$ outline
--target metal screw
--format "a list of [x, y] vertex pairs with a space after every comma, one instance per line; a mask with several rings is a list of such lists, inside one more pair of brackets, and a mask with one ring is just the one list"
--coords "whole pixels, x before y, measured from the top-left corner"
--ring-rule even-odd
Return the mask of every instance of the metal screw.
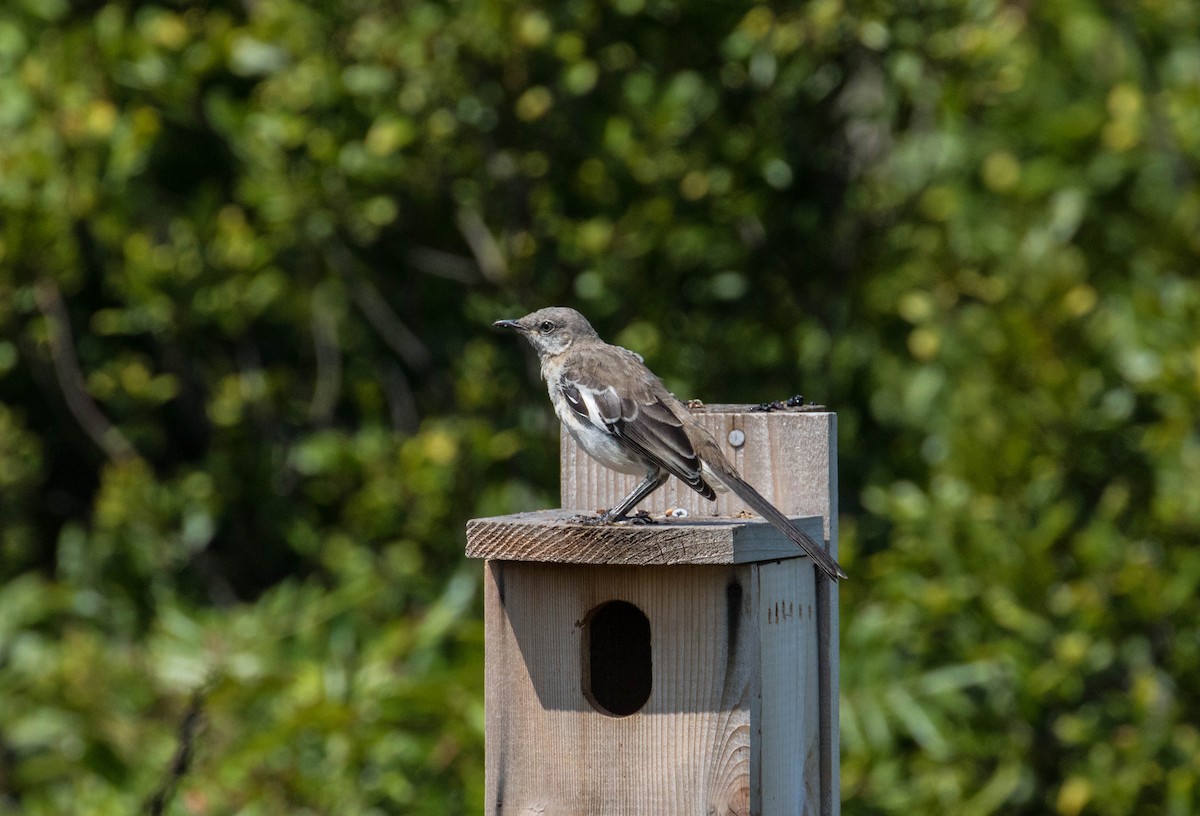
[[745, 442], [745, 433], [740, 428], [729, 431], [728, 438], [729, 444], [736, 448], [741, 447]]

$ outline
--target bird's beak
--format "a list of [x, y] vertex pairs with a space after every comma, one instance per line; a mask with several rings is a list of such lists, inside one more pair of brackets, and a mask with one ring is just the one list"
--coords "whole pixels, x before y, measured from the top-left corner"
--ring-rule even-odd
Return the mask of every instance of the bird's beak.
[[524, 330], [522, 326], [517, 320], [511, 319], [496, 320], [492, 325], [497, 328], [511, 328], [519, 331]]

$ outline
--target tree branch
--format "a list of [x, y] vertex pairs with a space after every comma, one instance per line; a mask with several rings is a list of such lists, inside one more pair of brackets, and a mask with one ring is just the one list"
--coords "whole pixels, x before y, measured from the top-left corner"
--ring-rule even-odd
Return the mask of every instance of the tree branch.
[[115, 461], [138, 457], [137, 451], [127, 438], [103, 413], [88, 392], [84, 376], [77, 358], [67, 310], [60, 291], [54, 282], [43, 279], [34, 284], [36, 305], [48, 324], [50, 352], [58, 382], [69, 410], [84, 431], [109, 458]]
[[319, 425], [327, 425], [332, 418], [341, 388], [342, 373], [341, 356], [336, 317], [331, 309], [322, 301], [319, 290], [310, 300], [310, 321], [316, 361], [316, 380], [308, 412], [310, 421]]
[[193, 694], [188, 708], [180, 724], [178, 732], [179, 743], [171, 763], [159, 787], [145, 805], [145, 811], [148, 816], [162, 816], [174, 795], [179, 783], [189, 770], [194, 757], [195, 745], [198, 733], [204, 724], [204, 713], [205, 693], [203, 689], [197, 689]]
[[411, 368], [418, 371], [425, 370], [432, 362], [432, 353], [415, 333], [404, 324], [375, 286], [364, 277], [355, 273], [351, 266], [351, 257], [343, 247], [335, 247], [328, 251], [327, 258], [331, 267], [346, 280], [353, 301], [382, 340]]

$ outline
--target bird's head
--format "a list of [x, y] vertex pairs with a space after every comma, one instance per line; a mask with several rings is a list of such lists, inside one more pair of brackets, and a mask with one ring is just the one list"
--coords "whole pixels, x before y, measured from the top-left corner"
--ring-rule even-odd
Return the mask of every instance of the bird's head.
[[511, 328], [523, 335], [531, 344], [541, 357], [560, 354], [570, 348], [574, 343], [598, 338], [597, 333], [583, 315], [573, 309], [562, 307], [547, 307], [534, 312], [519, 319], [508, 319], [495, 321], [492, 326]]

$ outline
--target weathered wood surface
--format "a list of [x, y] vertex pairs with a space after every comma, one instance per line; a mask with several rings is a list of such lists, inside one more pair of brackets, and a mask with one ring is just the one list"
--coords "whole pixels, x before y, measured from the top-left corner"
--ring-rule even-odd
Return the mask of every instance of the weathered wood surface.
[[[827, 548], [836, 559], [838, 550], [837, 414], [821, 409], [756, 412], [747, 405], [710, 405], [693, 408], [693, 415], [713, 434], [741, 475], [788, 516], [820, 516]], [[837, 816], [840, 812], [838, 677], [838, 584], [822, 579], [817, 582], [818, 660], [820, 668], [821, 766], [821, 816]], [[563, 507], [611, 508], [633, 488], [638, 478], [616, 473], [594, 461], [564, 432], [561, 436], [561, 490]], [[692, 518], [733, 516], [747, 509], [733, 493], [719, 493], [716, 502], [710, 502], [673, 477], [641, 505], [655, 516], [667, 508], [684, 508]], [[741, 430], [745, 437], [742, 446], [730, 445], [729, 436], [733, 430]]]
[[[568, 521], [584, 511], [550, 510], [471, 520], [467, 528], [467, 556], [479, 558], [567, 563], [648, 565], [687, 564], [729, 564], [797, 557], [804, 555], [797, 546], [760, 519], [673, 519], [652, 524], [623, 523], [614, 525], [592, 526]], [[818, 540], [822, 537], [823, 519], [813, 517], [793, 520], [807, 533]]]
[[822, 747], [819, 645], [815, 572], [804, 561], [791, 560], [769, 565], [755, 571], [759, 654], [758, 694], [753, 697], [752, 721], [758, 725], [757, 739], [753, 740], [751, 766], [759, 778], [751, 783], [752, 792], [761, 794], [761, 802], [752, 801], [752, 814], [799, 814], [813, 816], [821, 812], [824, 789], [821, 757]]
[[[819, 735], [815, 723], [819, 682], [815, 656], [815, 573], [802, 558], [774, 562], [726, 565], [606, 566], [487, 561], [485, 572], [487, 762], [486, 767], [486, 814], [559, 814], [635, 816], [816, 814], [819, 806]], [[613, 717], [595, 711], [583, 695], [584, 622], [590, 610], [611, 599], [628, 600], [644, 612], [650, 624], [654, 684], [645, 707], [627, 717]]]
[[[715, 436], [726, 456], [754, 487], [788, 516], [821, 516], [827, 518], [823, 539], [830, 540], [830, 507], [836, 504], [830, 477], [836, 457], [835, 414], [823, 411], [750, 412], [750, 406], [713, 405], [694, 409], [692, 414]], [[614, 472], [590, 458], [565, 431], [561, 436], [561, 506], [591, 510], [611, 508], [632, 490], [641, 477]], [[708, 500], [674, 477], [639, 505], [656, 517], [669, 508], [685, 508], [691, 517], [734, 517], [749, 510], [733, 492], [719, 493], [715, 502]], [[745, 442], [737, 448], [729, 443], [729, 434], [736, 429], [745, 434]]]

